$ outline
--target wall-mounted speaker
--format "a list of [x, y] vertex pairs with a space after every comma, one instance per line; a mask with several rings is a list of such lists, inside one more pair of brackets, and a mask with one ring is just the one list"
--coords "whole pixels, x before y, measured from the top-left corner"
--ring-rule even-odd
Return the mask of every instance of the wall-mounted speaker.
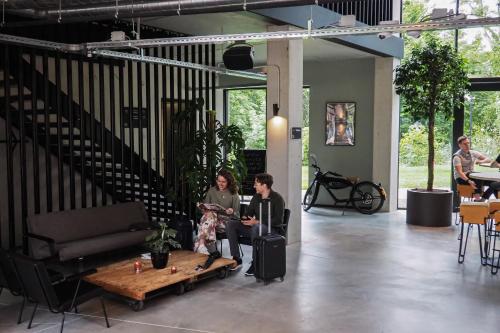
[[254, 64], [254, 51], [252, 45], [240, 43], [236, 43], [227, 48], [223, 55], [223, 60], [224, 64], [227, 69], [236, 70], [245, 70], [252, 69]]

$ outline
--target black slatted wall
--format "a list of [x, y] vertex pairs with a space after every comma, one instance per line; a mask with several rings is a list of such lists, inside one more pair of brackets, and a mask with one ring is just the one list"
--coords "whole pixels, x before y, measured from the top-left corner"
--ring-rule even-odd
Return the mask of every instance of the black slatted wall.
[[[169, 66], [80, 56], [9, 45], [0, 44], [0, 165], [0, 245], [6, 249], [23, 245], [23, 235], [26, 231], [26, 220], [29, 215], [77, 208], [101, 206], [123, 201], [140, 200], [144, 202], [152, 219], [162, 220], [174, 211], [192, 212], [192, 205], [187, 200], [186, 189], [179, 181], [181, 172], [175, 162], [176, 152], [207, 115], [200, 113], [195, 122], [179, 127], [173, 122], [173, 115], [187, 106], [190, 101], [200, 97], [204, 98], [206, 109], [215, 109], [215, 75], [200, 71]], [[215, 47], [211, 45], [197, 45], [150, 48], [143, 51], [147, 55], [211, 65], [215, 65]], [[71, 29], [47, 27], [27, 36], [65, 42], [77, 42], [93, 34], [76, 36], [63, 32]], [[169, 37], [156, 29], [152, 35]], [[96, 31], [102, 32], [102, 26], [96, 25]]]
[[353, 0], [351, 1], [347, 1], [335, 2], [327, 4], [323, 4], [322, 6], [343, 15], [356, 15], [356, 20], [371, 25], [378, 25], [380, 21], [385, 21], [392, 20], [393, 6], [393, 0]]

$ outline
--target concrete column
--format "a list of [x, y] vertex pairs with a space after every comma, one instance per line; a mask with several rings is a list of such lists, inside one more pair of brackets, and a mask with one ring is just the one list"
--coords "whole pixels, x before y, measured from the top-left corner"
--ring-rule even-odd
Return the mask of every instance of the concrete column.
[[377, 57], [375, 61], [374, 96], [373, 153], [373, 181], [380, 182], [387, 192], [387, 199], [381, 211], [393, 211], [397, 209], [398, 177], [399, 123], [399, 97], [395, 92], [393, 83], [394, 77], [394, 69], [399, 63], [399, 59]]
[[392, 20], [400, 20], [401, 12], [401, 0], [392, 0], [392, 11], [393, 15]]
[[[267, 48], [267, 65], [266, 70], [268, 74], [267, 93], [267, 170], [274, 178], [273, 188], [283, 196], [287, 206], [291, 211], [290, 223], [288, 229], [288, 242], [293, 243], [301, 240], [301, 167], [302, 139], [290, 139], [291, 127], [302, 127], [302, 118], [303, 58], [303, 40], [278, 40], [276, 41], [268, 41]], [[273, 104], [279, 104], [279, 112], [276, 118], [273, 114]], [[270, 27], [268, 31], [279, 31], [288, 27]]]

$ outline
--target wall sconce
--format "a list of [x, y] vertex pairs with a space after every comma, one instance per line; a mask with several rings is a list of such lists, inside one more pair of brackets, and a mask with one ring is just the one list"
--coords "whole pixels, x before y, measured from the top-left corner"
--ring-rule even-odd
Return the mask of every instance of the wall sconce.
[[279, 105], [277, 104], [273, 104], [273, 117], [277, 117], [279, 112]]
[[269, 120], [270, 128], [272, 131], [276, 132], [280, 132], [283, 130], [285, 123], [286, 125], [286, 120], [283, 116], [279, 116], [279, 105], [277, 104], [273, 104], [273, 117]]

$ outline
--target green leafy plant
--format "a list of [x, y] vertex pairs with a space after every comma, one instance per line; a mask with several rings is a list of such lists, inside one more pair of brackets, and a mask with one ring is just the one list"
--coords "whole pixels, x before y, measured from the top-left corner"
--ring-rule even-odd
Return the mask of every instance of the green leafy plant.
[[169, 252], [170, 247], [176, 248], [180, 248], [180, 244], [176, 241], [175, 242], [175, 238], [177, 231], [168, 227], [166, 223], [160, 221], [158, 230], [154, 230], [150, 235], [146, 237], [146, 241], [145, 245], [148, 247], [151, 252], [160, 253], [165, 253]]
[[395, 84], [397, 93], [403, 98], [407, 112], [413, 120], [427, 125], [427, 143], [428, 147], [427, 164], [428, 170], [427, 191], [433, 191], [435, 154], [435, 135], [434, 131], [436, 118], [436, 114], [441, 113], [447, 120], [452, 116], [453, 108], [461, 106], [461, 98], [467, 92], [468, 80], [463, 59], [450, 45], [442, 43], [434, 37], [429, 37], [424, 43], [413, 48], [409, 56], [402, 61], [401, 65], [396, 68]]
[[[199, 125], [199, 129], [195, 131], [180, 143], [180, 147], [178, 147], [177, 162], [181, 172], [181, 178], [183, 182], [187, 183], [189, 190], [188, 194], [192, 202], [198, 202], [202, 200], [215, 178], [217, 170], [224, 168], [231, 171], [239, 183], [246, 175], [247, 170], [243, 152], [245, 142], [241, 129], [235, 125], [224, 125], [216, 119], [216, 111], [207, 111], [206, 121], [202, 121]], [[188, 128], [199, 119], [199, 115], [203, 110], [204, 99], [200, 98], [191, 102], [186, 109], [177, 113], [174, 120], [179, 127]]]

